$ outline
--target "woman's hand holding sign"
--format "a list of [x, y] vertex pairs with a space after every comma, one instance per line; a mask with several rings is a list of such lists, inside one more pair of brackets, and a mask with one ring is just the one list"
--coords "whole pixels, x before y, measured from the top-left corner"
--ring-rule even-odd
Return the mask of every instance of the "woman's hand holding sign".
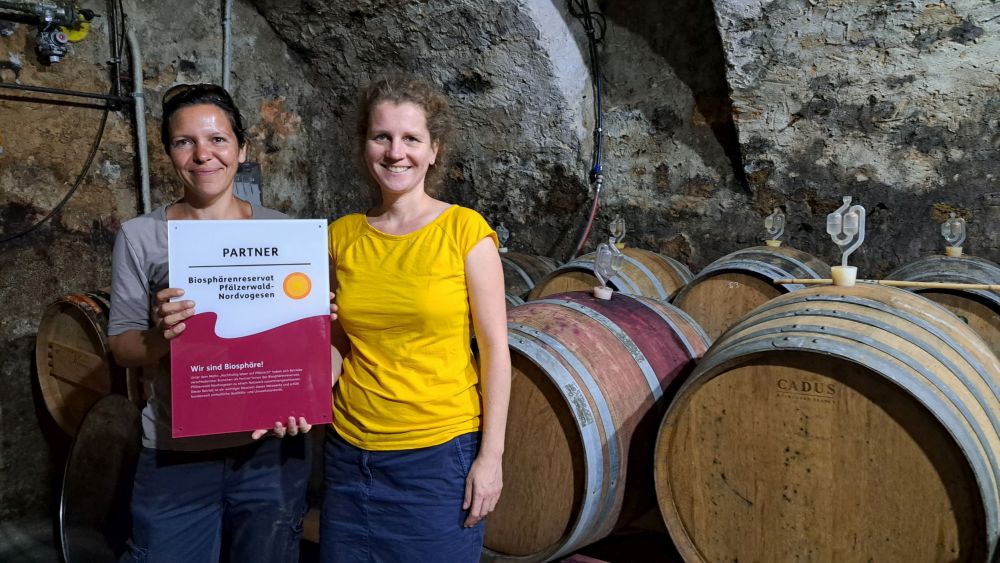
[[287, 426], [277, 421], [272, 429], [259, 429], [254, 431], [251, 436], [254, 440], [258, 440], [269, 432], [275, 436], [281, 438], [287, 436], [295, 436], [300, 433], [307, 433], [313, 426], [307, 423], [305, 417], [299, 417], [296, 421], [295, 417], [289, 416]]
[[[251, 436], [255, 441], [270, 433], [277, 437], [282, 438], [286, 436], [295, 436], [301, 433], [306, 433], [311, 430], [312, 425], [308, 423], [304, 417], [297, 417], [289, 416], [287, 426], [280, 421], [276, 421], [274, 426], [269, 429], [259, 429], [254, 431]], [[334, 302], [335, 294], [330, 291], [330, 316], [331, 322], [336, 320], [338, 307]]]
[[183, 321], [195, 314], [193, 301], [188, 300], [182, 301], [169, 301], [173, 298], [183, 296], [184, 290], [176, 288], [167, 288], [158, 292], [155, 297], [155, 303], [152, 310], [152, 319], [157, 330], [168, 342], [182, 333], [186, 327]]

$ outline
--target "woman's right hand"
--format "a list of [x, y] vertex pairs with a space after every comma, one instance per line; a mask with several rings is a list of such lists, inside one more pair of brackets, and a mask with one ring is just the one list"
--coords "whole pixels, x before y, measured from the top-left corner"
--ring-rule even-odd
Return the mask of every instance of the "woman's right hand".
[[184, 290], [176, 288], [167, 288], [158, 292], [155, 297], [155, 302], [152, 309], [152, 318], [154, 326], [167, 342], [183, 333], [186, 327], [183, 321], [195, 314], [195, 303], [189, 300], [179, 301], [169, 301], [173, 298], [183, 296]]

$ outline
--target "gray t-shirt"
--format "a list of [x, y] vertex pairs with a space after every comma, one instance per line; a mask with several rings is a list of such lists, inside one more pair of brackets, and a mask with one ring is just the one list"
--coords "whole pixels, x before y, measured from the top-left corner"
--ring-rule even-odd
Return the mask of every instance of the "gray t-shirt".
[[[166, 205], [148, 213], [125, 222], [118, 233], [113, 251], [111, 307], [107, 334], [114, 336], [133, 330], [144, 331], [152, 327], [151, 308], [156, 293], [168, 287], [168, 235], [166, 213]], [[170, 363], [168, 354], [156, 365], [143, 368], [145, 379], [152, 378], [151, 395], [142, 413], [143, 435], [143, 446], [156, 449], [193, 451], [237, 446], [251, 442], [250, 432], [235, 433], [175, 439], [171, 434]], [[264, 207], [252, 206], [252, 219], [288, 219], [287, 215]]]

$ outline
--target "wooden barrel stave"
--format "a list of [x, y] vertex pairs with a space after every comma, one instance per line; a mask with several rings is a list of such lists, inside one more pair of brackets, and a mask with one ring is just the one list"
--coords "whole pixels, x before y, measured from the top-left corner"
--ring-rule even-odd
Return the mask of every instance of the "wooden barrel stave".
[[[633, 503], [625, 494], [626, 471], [635, 446], [629, 438], [639, 425], [655, 413], [655, 423], [662, 415], [664, 392], [693, 366], [691, 352], [700, 355], [708, 345], [698, 327], [689, 327], [690, 319], [674, 307], [656, 300], [616, 296], [609, 302], [602, 302], [580, 292], [529, 303], [509, 312], [509, 338], [515, 369], [509, 436], [531, 435], [530, 444], [509, 443], [504, 457], [508, 476], [504, 497], [487, 524], [487, 561], [542, 561], [563, 555], [610, 533]], [[541, 411], [557, 428], [533, 427], [524, 420], [538, 417]], [[528, 405], [523, 398], [526, 388], [547, 388], [534, 394], [549, 396]], [[536, 480], [550, 484], [549, 488], [537, 486]]]
[[504, 272], [505, 292], [523, 299], [535, 286], [537, 281], [556, 269], [557, 265], [551, 258], [515, 252], [505, 252], [500, 254], [501, 262]]
[[[657, 487], [665, 519], [681, 550], [690, 560], [719, 558], [724, 541], [699, 528], [692, 536], [686, 526], [696, 526], [691, 516], [696, 510], [677, 507], [692, 497], [686, 492], [673, 499], [679, 488], [671, 487], [667, 456], [689, 451], [680, 446], [670, 448], [673, 439], [690, 441], [692, 428], [685, 413], [720, 397], [716, 391], [696, 391], [717, 382], [728, 391], [739, 382], [740, 370], [756, 374], [758, 385], [773, 373], [772, 366], [747, 367], [781, 358], [776, 353], [806, 354], [798, 373], [811, 373], [816, 377], [829, 375], [818, 358], [826, 356], [846, 370], [854, 369], [872, 373], [862, 383], [882, 378], [896, 394], [915, 397], [915, 406], [930, 409], [941, 429], [935, 439], [952, 442], [937, 449], [955, 449], [971, 468], [959, 467], [947, 470], [963, 476], [937, 484], [943, 498], [961, 508], [950, 545], [984, 556], [996, 543], [998, 465], [995, 456], [998, 446], [998, 364], [983, 342], [968, 329], [926, 301], [897, 290], [861, 288], [845, 291], [838, 287], [787, 295], [762, 307], [736, 325], [718, 341], [679, 394], [662, 426], [657, 449]], [[801, 554], [767, 552], [732, 548], [741, 558], [774, 560]], [[951, 463], [940, 452], [927, 455], [934, 467]], [[766, 425], [767, 415], [747, 415], [755, 425]], [[979, 497], [948, 481], [970, 485]], [[737, 408], [727, 416], [739, 417], [744, 409]], [[925, 475], [928, 485], [938, 477]], [[826, 538], [826, 544], [839, 545], [834, 539]]]
[[[654, 252], [630, 247], [622, 250], [625, 257], [625, 264], [622, 270], [608, 281], [609, 287], [623, 293], [667, 300], [680, 288], [694, 277], [686, 266], [673, 258]], [[594, 254], [590, 253], [579, 257], [561, 266], [538, 282], [527, 298], [530, 302], [554, 294], [572, 291], [588, 291], [600, 284], [593, 269]]]
[[[745, 319], [733, 334], [742, 334], [741, 338], [752, 338], [754, 334], [767, 334], [770, 329], [780, 329], [788, 315], [773, 311], [800, 303], [837, 304], [837, 309], [810, 307], [806, 313], [808, 317], [822, 317], [823, 325], [795, 325], [801, 333], [839, 336], [849, 343], [841, 356], [848, 360], [850, 353], [859, 354], [869, 351], [878, 351], [895, 359], [922, 377], [937, 392], [940, 401], [951, 402], [970, 422], [983, 417], [990, 421], [995, 432], [1000, 433], [1000, 386], [983, 361], [974, 356], [964, 356], [958, 353], [965, 345], [958, 342], [939, 327], [927, 324], [933, 317], [919, 317], [900, 307], [891, 307], [881, 302], [849, 296], [827, 295], [821, 302], [804, 295], [799, 298], [783, 300], [779, 305], [762, 307], [753, 316], [754, 322]], [[940, 364], [964, 386], [956, 389], [948, 387], [925, 367], [931, 361]], [[860, 324], [881, 330], [881, 339], [868, 338], [851, 331], [852, 327]], [[864, 310], [870, 310], [903, 320], [905, 324], [894, 325], [863, 314]], [[944, 348], [937, 346], [908, 329], [917, 325], [927, 333], [927, 338], [935, 339], [945, 344]], [[987, 452], [994, 467], [1000, 468], [1000, 464], [995, 463], [994, 451], [1000, 451], [1000, 443], [995, 436]], [[801, 346], [818, 351], [825, 350], [824, 346], [803, 342]], [[974, 417], [967, 408], [970, 403], [980, 406], [979, 412]], [[858, 313], [851, 313], [851, 307], [863, 310]], [[996, 480], [1000, 484], [1000, 472]], [[896, 374], [885, 374], [890, 378]]]
[[[801, 284], [774, 285], [773, 280], [785, 278], [830, 278], [830, 268], [820, 260], [804, 252], [789, 247], [768, 247], [764, 246], [739, 250], [722, 257], [705, 268], [673, 298], [672, 303], [691, 315], [712, 339], [718, 338], [737, 320], [762, 304], [780, 295], [804, 288]], [[725, 303], [726, 307], [720, 307], [720, 303]]]
[[[568, 536], [563, 543], [559, 537], [554, 545], [538, 554], [543, 560], [555, 555], [560, 543], [579, 544], [584, 539], [584, 535], [619, 501], [623, 493], [618, 486], [618, 480], [612, 477], [618, 473], [622, 464], [622, 453], [615, 440], [614, 415], [609, 411], [607, 397], [597, 391], [599, 387], [590, 375], [590, 370], [557, 342], [529, 328], [514, 325], [512, 329], [536, 339], [548, 348], [537, 347], [533, 351], [526, 341], [512, 335], [511, 348], [529, 354], [553, 381], [566, 404], [573, 405], [571, 411], [576, 429], [580, 434], [585, 463], [584, 491], [566, 496], [580, 504], [576, 518], [567, 522]], [[576, 377], [582, 378], [582, 384], [577, 383]], [[566, 364], [573, 369], [573, 373], [566, 369]], [[600, 425], [593, 424], [595, 420], [600, 421]], [[516, 555], [532, 555], [520, 553]]]
[[[1000, 293], [982, 290], [943, 290], [924, 288], [909, 288], [913, 291], [941, 305], [958, 316], [984, 339], [996, 355], [1000, 355]], [[908, 281], [983, 284], [1000, 284], [1000, 266], [990, 261], [972, 256], [951, 257], [938, 255], [926, 257], [902, 266], [888, 275], [887, 279]]]
[[75, 434], [77, 427], [92, 405], [100, 398], [111, 393], [129, 394], [124, 369], [117, 366], [112, 359], [106, 335], [110, 301], [109, 294], [99, 291], [64, 295], [47, 307], [42, 315], [36, 340], [36, 359], [37, 375], [44, 401], [52, 417], [63, 430], [71, 435]]

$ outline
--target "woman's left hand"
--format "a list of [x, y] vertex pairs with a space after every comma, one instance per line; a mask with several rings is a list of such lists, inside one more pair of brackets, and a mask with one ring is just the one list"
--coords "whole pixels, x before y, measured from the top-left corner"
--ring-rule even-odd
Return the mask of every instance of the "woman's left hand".
[[502, 456], [487, 454], [480, 452], [472, 465], [466, 481], [463, 510], [468, 510], [469, 514], [464, 523], [465, 528], [474, 526], [488, 514], [494, 510], [499, 499], [502, 488]]
[[287, 427], [279, 421], [275, 423], [274, 427], [270, 429], [259, 429], [254, 431], [251, 436], [253, 440], [257, 440], [264, 436], [270, 432], [276, 437], [281, 438], [287, 436], [295, 436], [300, 433], [306, 433], [311, 429], [312, 425], [307, 423], [305, 417], [299, 417], [297, 421], [294, 417], [290, 416], [288, 419], [288, 423]]

